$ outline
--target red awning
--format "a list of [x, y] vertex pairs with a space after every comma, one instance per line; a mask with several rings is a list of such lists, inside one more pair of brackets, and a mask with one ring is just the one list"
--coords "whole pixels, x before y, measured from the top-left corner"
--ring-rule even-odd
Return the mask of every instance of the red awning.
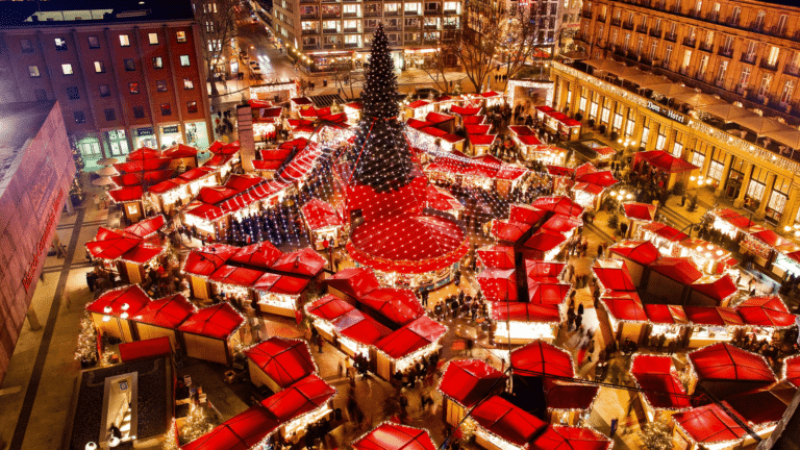
[[636, 289], [627, 267], [622, 260], [606, 258], [602, 259], [598, 259], [592, 267], [592, 269], [602, 285], [606, 289], [618, 291], [635, 291]]
[[571, 178], [575, 176], [575, 169], [557, 166], [549, 165], [546, 167], [549, 175], [559, 177], [567, 178]]
[[363, 268], [347, 268], [341, 270], [325, 280], [328, 285], [357, 299], [362, 297], [374, 290], [381, 287], [374, 273], [371, 269]]
[[164, 251], [164, 247], [156, 246], [150, 246], [141, 243], [121, 256], [121, 260], [132, 263], [141, 265], [150, 261], [159, 255]]
[[689, 320], [694, 324], [716, 326], [739, 326], [743, 325], [743, 321], [734, 308], [714, 306], [710, 307], [700, 306], [685, 306], [684, 310]]
[[478, 114], [482, 108], [479, 106], [471, 106], [463, 107], [455, 105], [450, 108], [451, 113], [458, 114], [462, 116], [469, 116]]
[[509, 213], [509, 222], [513, 223], [515, 222], [530, 225], [534, 225], [547, 215], [547, 212], [527, 205], [512, 204]]
[[769, 296], [765, 297], [753, 297], [748, 299], [741, 303], [735, 308], [743, 320], [746, 325], [752, 325], [770, 327], [789, 327], [795, 325], [796, 321], [796, 316], [790, 313], [780, 297], [776, 296]]
[[170, 158], [158, 158], [130, 161], [122, 163], [114, 164], [114, 168], [121, 173], [130, 174], [134, 174], [149, 171], [155, 171], [167, 169], [172, 161]]
[[560, 380], [544, 379], [545, 395], [545, 400], [548, 410], [586, 410], [592, 407], [592, 405], [598, 394], [600, 386], [592, 385], [575, 382], [568, 382]]
[[516, 374], [524, 376], [539, 376], [546, 375], [557, 377], [572, 378], [574, 375], [574, 368], [571, 355], [566, 351], [560, 348], [542, 341], [535, 341], [511, 352], [511, 361], [512, 369]]
[[695, 373], [702, 379], [774, 382], [775, 376], [767, 362], [761, 355], [749, 352], [727, 343], [718, 343], [692, 352], [688, 355]]
[[751, 236], [761, 241], [770, 247], [774, 249], [792, 243], [777, 234], [773, 230], [764, 229], [756, 232], [751, 232]]
[[699, 167], [672, 155], [662, 150], [656, 150], [652, 151], [638, 152], [634, 154], [634, 166], [637, 160], [644, 160], [656, 168], [667, 173], [680, 173], [699, 169]]
[[684, 410], [692, 407], [691, 401], [677, 375], [672, 369], [671, 357], [667, 356], [638, 354], [632, 358], [631, 373], [639, 386], [643, 391], [644, 396], [653, 408], [661, 409]]
[[220, 303], [199, 310], [191, 316], [178, 328], [181, 332], [195, 334], [221, 340], [226, 339], [244, 323], [245, 319], [228, 303]]
[[796, 355], [784, 359], [784, 364], [782, 380], [785, 380], [797, 387], [800, 387], [800, 355]]
[[525, 268], [527, 277], [559, 277], [563, 271], [566, 265], [565, 263], [552, 262], [548, 262], [537, 259], [525, 259]]
[[305, 308], [308, 313], [325, 320], [332, 321], [355, 309], [351, 304], [345, 301], [331, 295], [325, 295], [325, 296], [309, 304], [307, 304]]
[[180, 158], [191, 157], [195, 157], [198, 152], [198, 148], [183, 144], [178, 144], [174, 146], [167, 149], [162, 152], [163, 156], [174, 159]]
[[315, 276], [320, 273], [326, 264], [326, 260], [316, 252], [309, 247], [300, 250], [284, 254], [272, 265], [272, 269], [279, 271], [300, 275]]
[[264, 241], [240, 248], [234, 255], [230, 257], [230, 261], [261, 269], [269, 269], [272, 265], [283, 253], [268, 241]]
[[646, 304], [644, 307], [649, 321], [658, 324], [669, 324], [686, 325], [690, 323], [682, 306], [678, 305], [652, 304]]
[[446, 331], [446, 327], [424, 315], [415, 320], [382, 339], [376, 343], [376, 347], [393, 359], [399, 359], [409, 355], [416, 351], [439, 341], [444, 335]]
[[748, 230], [756, 224], [750, 220], [750, 219], [742, 215], [737, 212], [727, 208], [716, 210], [711, 213], [729, 223], [735, 227], [744, 230]]
[[609, 450], [613, 443], [610, 439], [589, 427], [572, 427], [556, 425], [547, 425], [546, 430], [530, 444], [529, 450]]
[[546, 221], [541, 227], [542, 229], [553, 232], [560, 233], [568, 233], [579, 226], [583, 224], [582, 220], [562, 214], [555, 214]]
[[437, 448], [432, 441], [428, 432], [424, 429], [420, 429], [388, 422], [384, 422], [364, 436], [351, 444], [355, 450], [436, 450]]
[[580, 177], [589, 174], [598, 172], [598, 170], [591, 162], [587, 162], [576, 168], [575, 173], [576, 177]]
[[509, 321], [531, 323], [538, 323], [555, 324], [560, 323], [561, 319], [558, 305], [521, 302], [493, 302], [491, 305], [491, 311], [492, 319], [496, 321]]
[[652, 222], [643, 226], [642, 229], [653, 233], [660, 237], [672, 242], [680, 242], [689, 237], [688, 235], [668, 225], [658, 222]]
[[671, 279], [679, 282], [683, 284], [691, 284], [704, 276], [696, 267], [690, 258], [664, 257], [648, 265], [652, 270]]
[[574, 217], [578, 217], [583, 213], [583, 209], [581, 206], [565, 196], [559, 197], [540, 197], [532, 202], [532, 206], [539, 209], [556, 213], [565, 214]]
[[370, 291], [368, 294], [358, 298], [359, 302], [371, 308], [393, 323], [399, 326], [405, 325], [425, 314], [425, 310], [416, 296], [413, 291], [407, 289], [379, 288]]
[[335, 209], [328, 203], [315, 198], [306, 203], [302, 208], [302, 212], [308, 226], [312, 230], [316, 230], [329, 227], [339, 227], [344, 225], [344, 221], [339, 216]]
[[514, 260], [514, 250], [512, 246], [495, 245], [479, 248], [476, 252], [482, 263], [485, 267], [501, 269], [512, 269], [515, 267]]
[[200, 167], [191, 169], [178, 176], [178, 178], [188, 181], [194, 181], [210, 175], [214, 173], [214, 170], [206, 167]]
[[651, 221], [655, 220], [655, 215], [657, 208], [655, 205], [635, 202], [626, 202], [622, 204], [627, 218], [634, 220]]
[[143, 193], [143, 188], [140, 186], [129, 186], [127, 187], [121, 187], [123, 188], [108, 191], [109, 196], [117, 203], [121, 203], [141, 200]]
[[276, 430], [281, 424], [269, 411], [259, 403], [238, 414], [195, 440], [180, 447], [183, 450], [250, 450], [260, 443]]
[[692, 284], [692, 289], [705, 295], [720, 304], [726, 299], [737, 293], [738, 290], [735, 283], [728, 274], [720, 276], [709, 276], [701, 278]]
[[647, 317], [639, 296], [636, 292], [608, 291], [602, 295], [601, 301], [605, 306], [611, 316], [617, 320], [631, 322], [647, 322]]
[[191, 315], [197, 312], [197, 308], [188, 300], [179, 293], [174, 295], [151, 301], [132, 318], [134, 321], [171, 329], [175, 329], [187, 319]]
[[155, 158], [159, 158], [161, 156], [161, 152], [148, 147], [141, 147], [127, 154], [127, 158], [129, 161]]
[[747, 432], [734, 421], [719, 405], [713, 403], [708, 405], [692, 409], [688, 411], [672, 415], [673, 422], [683, 430], [690, 439], [701, 444], [712, 445], [716, 443], [727, 443], [731, 446], [738, 445], [734, 442], [742, 440]]
[[99, 227], [94, 240], [86, 244], [87, 249], [93, 257], [108, 260], [115, 260], [120, 258], [129, 251], [133, 249], [142, 243], [142, 239], [121, 231], [103, 227]]
[[229, 162], [233, 157], [233, 155], [220, 153], [216, 154], [206, 161], [203, 165], [204, 168], [218, 168]]
[[511, 242], [515, 242], [522, 237], [522, 235], [530, 229], [530, 225], [523, 223], [495, 219], [492, 222], [492, 227], [491, 232], [495, 237], [501, 241]]
[[249, 348], [244, 352], [248, 359], [260, 369], [282, 389], [286, 388], [318, 370], [311, 356], [309, 348], [305, 341], [284, 339], [279, 337], [273, 337]]
[[390, 335], [392, 331], [371, 318], [365, 315], [360, 311], [354, 309], [342, 315], [333, 321], [332, 324], [335, 330], [342, 335], [364, 345], [373, 345], [386, 336]]
[[281, 424], [285, 424], [305, 414], [323, 406], [335, 396], [336, 390], [315, 374], [311, 374], [289, 387], [260, 402]]
[[638, 241], [626, 240], [609, 247], [609, 251], [631, 260], [639, 264], [648, 265], [658, 260], [661, 256], [657, 248], [650, 241]]
[[253, 288], [258, 291], [263, 292], [267, 292], [279, 295], [294, 296], [299, 296], [306, 288], [310, 284], [311, 280], [307, 278], [302, 278], [271, 273], [265, 273], [254, 283]]
[[523, 447], [538, 433], [546, 426], [545, 422], [498, 396], [493, 396], [477, 406], [472, 412], [472, 418], [483, 428], [504, 440], [516, 446]]
[[564, 243], [567, 239], [563, 234], [546, 231], [538, 231], [531, 236], [524, 244], [523, 251], [529, 251], [527, 250], [543, 253], [545, 253], [557, 248]]
[[223, 265], [209, 276], [209, 280], [215, 282], [224, 284], [248, 287], [253, 287], [258, 279], [265, 273], [258, 270], [232, 266], [228, 265]]
[[129, 226], [124, 229], [124, 231], [140, 238], [147, 239], [156, 233], [160, 228], [164, 226], [165, 220], [163, 215], [159, 214], [157, 216], [143, 220], [135, 224]]
[[468, 408], [476, 404], [488, 394], [499, 387], [503, 388], [506, 375], [482, 361], [471, 359], [465, 360], [453, 360], [448, 364], [442, 377], [438, 388], [445, 396]]
[[582, 182], [597, 185], [606, 188], [614, 185], [620, 182], [614, 178], [613, 174], [609, 171], [600, 171], [582, 175], [576, 177], [576, 182]]
[[151, 300], [149, 296], [137, 285], [129, 285], [125, 287], [111, 290], [104, 293], [94, 301], [86, 305], [85, 309], [90, 312], [94, 313], [119, 317], [124, 313], [130, 316], [134, 316], [149, 304]]
[[570, 284], [553, 283], [543, 282], [528, 283], [528, 292], [529, 302], [537, 304], [550, 305], [559, 305], [564, 302], [571, 288]]
[[518, 297], [517, 290], [516, 273], [515, 269], [499, 269], [489, 268], [482, 271], [476, 278], [479, 284], [484, 297], [489, 301], [517, 301]]
[[214, 244], [208, 246], [196, 249], [191, 251], [184, 263], [183, 272], [195, 275], [208, 277], [219, 268], [224, 265], [226, 261], [239, 251], [239, 248], [222, 244]]
[[436, 209], [440, 211], [447, 212], [455, 210], [460, 210], [464, 208], [462, 204], [457, 200], [448, 192], [443, 189], [431, 184], [426, 187], [426, 203], [428, 207]]

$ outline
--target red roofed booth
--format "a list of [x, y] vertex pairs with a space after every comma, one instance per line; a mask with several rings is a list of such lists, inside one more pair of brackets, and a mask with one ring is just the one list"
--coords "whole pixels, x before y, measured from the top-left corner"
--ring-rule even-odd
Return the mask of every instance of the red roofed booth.
[[249, 450], [262, 444], [280, 427], [280, 422], [265, 408], [261, 404], [257, 404], [231, 418], [195, 440], [181, 446], [181, 450]]
[[611, 258], [623, 260], [634, 283], [638, 289], [645, 273], [649, 273], [648, 265], [661, 257], [659, 251], [653, 244], [648, 241], [641, 241], [625, 240], [617, 243], [608, 248], [608, 254]]
[[437, 448], [433, 442], [428, 432], [424, 429], [420, 429], [388, 422], [385, 422], [351, 444], [355, 450], [436, 450]]
[[745, 325], [758, 327], [773, 328], [784, 328], [796, 325], [797, 316], [789, 312], [786, 306], [778, 296], [768, 296], [766, 297], [752, 297], [739, 304], [735, 308]]
[[701, 384], [703, 389], [722, 399], [729, 395], [765, 387], [776, 381], [775, 375], [763, 356], [740, 349], [728, 343], [717, 343], [689, 353], [689, 358], [693, 375], [688, 391], [690, 394], [694, 393], [697, 384]]
[[178, 348], [182, 346], [177, 331], [178, 327], [191, 315], [197, 312], [197, 308], [182, 295], [176, 294], [164, 298], [153, 300], [132, 317], [137, 334], [140, 340], [154, 339], [161, 337], [168, 337], [173, 348]]
[[571, 355], [567, 351], [548, 343], [537, 341], [517, 349], [511, 352], [511, 365], [514, 373], [521, 376], [529, 376], [536, 377], [547, 376], [554, 377], [573, 378], [574, 374], [574, 366]]
[[604, 307], [597, 310], [597, 314], [601, 324], [601, 331], [606, 332], [605, 326], [613, 333], [613, 337], [621, 344], [628, 339], [637, 344], [641, 343], [647, 333], [647, 317], [643, 305], [636, 291], [606, 291], [601, 294], [600, 302]]
[[340, 297], [348, 296], [357, 299], [380, 287], [380, 283], [372, 270], [367, 268], [347, 268], [339, 271], [324, 281], [328, 287], [329, 292]]
[[261, 404], [278, 420], [281, 425], [280, 431], [284, 438], [290, 438], [294, 434], [303, 435], [308, 424], [321, 420], [333, 412], [332, 407], [332, 401], [337, 391], [315, 374], [311, 374], [287, 388], [262, 401]]
[[592, 269], [600, 282], [602, 288], [617, 291], [635, 291], [636, 287], [624, 262], [620, 260], [604, 258], [605, 259], [598, 259], [592, 267]]
[[782, 378], [780, 379], [787, 381], [796, 387], [800, 387], [800, 355], [797, 355], [784, 359]]
[[637, 354], [632, 359], [631, 373], [638, 386], [641, 390], [639, 394], [645, 408], [645, 412], [649, 421], [664, 419], [679, 411], [684, 411], [692, 407], [691, 400], [687, 394], [682, 383], [673, 369], [670, 356]]
[[610, 439], [591, 428], [587, 427], [577, 427], [554, 425], [552, 424], [547, 426], [544, 432], [533, 441], [528, 448], [531, 450], [610, 450], [612, 443]]
[[698, 280], [691, 284], [691, 290], [687, 304], [706, 306], [728, 306], [732, 298], [738, 291], [737, 287], [733, 280], [728, 273], [720, 276], [706, 276]]
[[489, 306], [490, 315], [495, 324], [494, 339], [496, 343], [526, 344], [536, 340], [551, 342], [555, 339], [557, 326], [561, 323], [559, 305], [522, 302], [491, 302]]
[[334, 247], [338, 246], [340, 242], [340, 233], [345, 223], [334, 208], [328, 203], [315, 198], [304, 204], [301, 210], [315, 247], [318, 251], [327, 248], [322, 244], [326, 241], [332, 241]]
[[[476, 432], [476, 443], [489, 450], [515, 448], [521, 449], [526, 448], [529, 442], [546, 427], [546, 423], [534, 416], [498, 396], [492, 396], [472, 410], [472, 417], [478, 425]], [[498, 439], [503, 443], [495, 444]]]
[[289, 253], [284, 254], [273, 263], [272, 270], [303, 276], [315, 277], [320, 274], [327, 263], [325, 259], [316, 252], [310, 248], [306, 248]]
[[550, 416], [550, 423], [566, 423], [572, 425], [577, 424], [581, 415], [587, 411], [592, 407], [599, 392], [599, 386], [585, 383], [549, 379], [545, 378], [544, 383], [545, 402]]
[[540, 259], [548, 261], [554, 258], [556, 254], [560, 252], [567, 239], [563, 234], [547, 231], [538, 231], [532, 235], [523, 245], [523, 253], [527, 258]]
[[378, 350], [377, 355], [377, 374], [388, 381], [395, 373], [404, 371], [432, 354], [437, 352], [440, 347], [439, 342], [446, 332], [446, 327], [424, 315], [378, 341], [375, 345]]
[[505, 389], [507, 376], [502, 372], [494, 368], [483, 361], [471, 359], [450, 361], [447, 366], [437, 389], [443, 394], [444, 405], [443, 412], [444, 420], [449, 424], [456, 427], [465, 416], [467, 410], [492, 393], [498, 393]]
[[540, 197], [533, 201], [532, 206], [538, 209], [555, 213], [563, 214], [578, 218], [583, 212], [583, 207], [571, 200], [565, 196], [561, 196], [559, 197]]
[[516, 269], [496, 269], [490, 268], [482, 270], [476, 277], [485, 298], [489, 301], [518, 301], [516, 274]]
[[487, 268], [506, 269], [512, 269], [515, 267], [514, 258], [514, 250], [512, 246], [496, 245], [484, 247], [477, 249], [477, 254], [483, 266]]
[[276, 393], [288, 387], [307, 376], [318, 371], [312, 358], [308, 345], [305, 341], [284, 339], [277, 337], [273, 337], [249, 348], [244, 352], [248, 360], [250, 379], [257, 386], [267, 386], [271, 391]]
[[245, 320], [229, 303], [218, 303], [218, 304], [203, 308], [193, 314], [178, 328], [181, 333], [185, 346], [187, 356], [212, 362], [228, 365], [232, 362], [233, 351], [240, 339], [238, 331]]
[[653, 301], [654, 303], [685, 304], [690, 295], [691, 284], [703, 277], [702, 271], [701, 273], [689, 258], [663, 257], [649, 264], [649, 273], [646, 281], [646, 285], [640, 286], [650, 298], [658, 298], [662, 301]]
[[676, 429], [674, 442], [683, 443], [688, 443], [687, 450], [697, 450], [699, 445], [706, 449], [722, 450], [733, 448], [741, 444], [746, 432], [722, 407], [713, 403], [673, 415], [672, 419]]
[[368, 312], [373, 312], [372, 317], [379, 316], [385, 320], [384, 324], [391, 328], [403, 326], [411, 322], [425, 314], [425, 310], [413, 291], [406, 289], [382, 288], [372, 290], [365, 295], [357, 298], [357, 300]]
[[133, 342], [135, 338], [131, 317], [137, 314], [150, 303], [151, 299], [138, 285], [128, 285], [128, 286], [107, 291], [91, 303], [87, 304], [85, 308], [90, 315], [99, 333], [119, 339], [124, 342]]

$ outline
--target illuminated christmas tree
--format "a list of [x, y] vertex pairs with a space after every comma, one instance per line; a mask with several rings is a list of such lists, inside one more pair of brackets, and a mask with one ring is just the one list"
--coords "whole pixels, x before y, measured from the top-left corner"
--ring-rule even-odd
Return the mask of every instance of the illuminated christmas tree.
[[410, 183], [419, 173], [412, 159], [411, 153], [403, 131], [403, 125], [398, 121], [399, 107], [397, 101], [397, 81], [388, 47], [388, 40], [380, 24], [374, 35], [365, 86], [361, 94], [361, 99], [363, 106], [363, 118], [356, 133], [355, 147], [351, 155], [354, 171], [353, 179], [359, 184], [371, 186], [376, 192], [387, 192], [400, 189]]
[[86, 314], [84, 318], [81, 321], [81, 330], [78, 339], [77, 349], [75, 355], [75, 359], [85, 362], [92, 362], [97, 360], [97, 333], [92, 319]]

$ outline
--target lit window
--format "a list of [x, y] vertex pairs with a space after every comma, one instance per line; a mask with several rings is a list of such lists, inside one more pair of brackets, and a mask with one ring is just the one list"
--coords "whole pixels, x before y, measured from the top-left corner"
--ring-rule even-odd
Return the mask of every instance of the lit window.
[[188, 113], [197, 113], [198, 111], [197, 101], [190, 101], [188, 102], [187, 103], [187, 109]]
[[194, 88], [193, 82], [192, 80], [188, 78], [184, 78], [183, 83], [184, 81], [184, 89], [187, 90], [193, 90]]
[[187, 40], [185, 31], [177, 31], [176, 34], [178, 43], [185, 43]]
[[67, 49], [66, 41], [64, 39], [60, 38], [56, 38], [54, 39], [55, 45], [55, 47], [57, 51], [66, 51]]
[[171, 107], [169, 103], [164, 103], [160, 105], [161, 113], [162, 116], [170, 116], [171, 114]]
[[167, 84], [165, 80], [157, 80], [156, 82], [157, 92], [167, 92]]
[[132, 94], [138, 94], [140, 93], [139, 84], [138, 82], [130, 82], [129, 85], [129, 92]]
[[37, 78], [41, 76], [41, 75], [37, 66], [33, 65], [35, 66], [28, 66], [29, 72], [29, 76], [33, 78]]
[[66, 63], [61, 65], [63, 75], [72, 75], [74, 74], [73, 69], [71, 64]]
[[96, 73], [101, 73], [105, 72], [104, 65], [102, 61], [95, 61], [94, 64], [94, 68]]
[[123, 47], [128, 47], [130, 46], [130, 42], [129, 37], [127, 34], [121, 34], [120, 36], [119, 34], [120, 46]]
[[189, 67], [190, 65], [190, 59], [189, 55], [180, 55], [180, 65], [183, 67]]
[[148, 33], [148, 38], [150, 46], [151, 45], [157, 45], [159, 44], [159, 40], [158, 35], [157, 33]]
[[152, 60], [154, 69], [162, 69], [163, 67], [163, 61], [162, 57], [153, 57]]

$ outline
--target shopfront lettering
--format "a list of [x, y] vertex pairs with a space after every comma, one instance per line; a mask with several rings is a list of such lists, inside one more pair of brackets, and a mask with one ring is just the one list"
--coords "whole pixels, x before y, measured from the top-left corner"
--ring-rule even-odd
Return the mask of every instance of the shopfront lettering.
[[168, 126], [162, 127], [162, 133], [165, 134], [171, 134], [178, 133], [179, 129], [177, 125], [173, 125], [175, 126]]
[[647, 108], [656, 113], [662, 116], [670, 119], [676, 121], [681, 124], [685, 124], [685, 116], [672, 110], [668, 108], [663, 107], [651, 101], [648, 101]]
[[145, 128], [140, 128], [136, 129], [136, 135], [139, 136], [150, 136], [154, 135], [152, 127], [147, 127]]

